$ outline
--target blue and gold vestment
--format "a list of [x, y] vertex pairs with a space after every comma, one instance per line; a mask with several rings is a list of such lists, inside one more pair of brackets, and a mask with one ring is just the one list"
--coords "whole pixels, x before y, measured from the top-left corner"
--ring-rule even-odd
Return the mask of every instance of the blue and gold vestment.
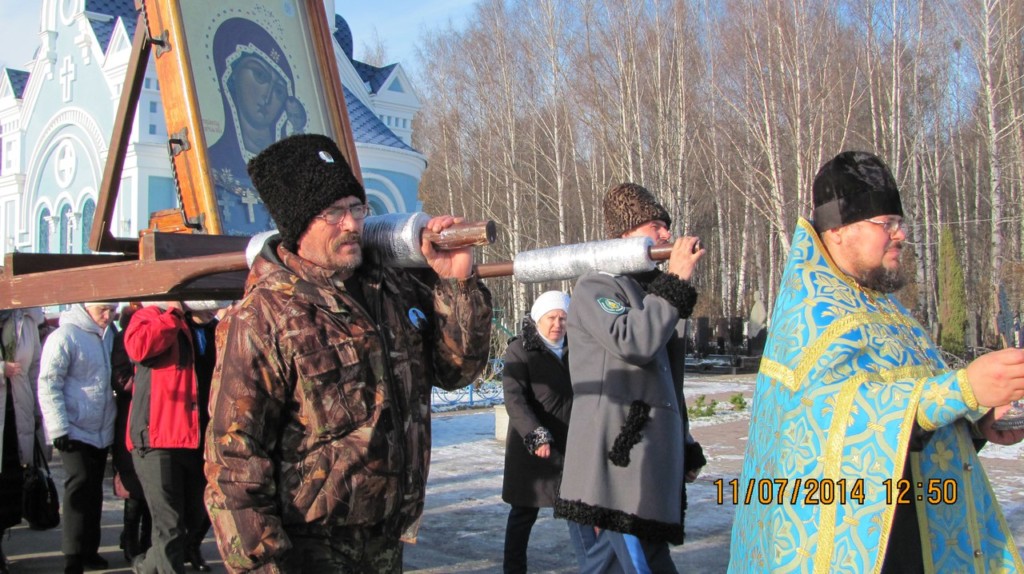
[[[834, 265], [809, 221], [801, 218], [795, 232], [757, 381], [731, 544], [730, 573], [798, 572], [863, 574], [880, 572], [895, 510], [896, 484], [903, 476], [904, 464], [910, 464], [921, 495], [932, 483], [949, 489], [937, 503], [916, 500], [926, 572], [1024, 572], [1024, 567], [972, 442], [971, 425], [987, 410], [978, 406], [964, 371], [949, 370], [926, 331], [894, 297], [862, 288]], [[742, 495], [749, 483], [764, 479], [813, 480], [835, 483], [845, 478], [846, 502], [840, 505], [838, 492], [832, 504], [809, 503], [801, 496], [760, 504], [756, 495], [746, 505]], [[906, 455], [914, 421], [925, 431], [935, 431], [922, 451]], [[863, 503], [849, 496], [857, 483], [863, 485]]]

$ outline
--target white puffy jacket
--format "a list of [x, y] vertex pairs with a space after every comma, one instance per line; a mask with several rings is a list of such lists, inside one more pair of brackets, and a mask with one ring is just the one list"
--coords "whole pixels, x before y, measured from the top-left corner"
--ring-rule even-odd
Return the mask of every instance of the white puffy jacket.
[[40, 406], [49, 440], [68, 434], [69, 438], [100, 448], [107, 447], [113, 443], [116, 406], [110, 382], [111, 368], [110, 360], [114, 334], [111, 328], [102, 329], [94, 322], [80, 303], [61, 314], [59, 328], [47, 337], [42, 350], [38, 388]]

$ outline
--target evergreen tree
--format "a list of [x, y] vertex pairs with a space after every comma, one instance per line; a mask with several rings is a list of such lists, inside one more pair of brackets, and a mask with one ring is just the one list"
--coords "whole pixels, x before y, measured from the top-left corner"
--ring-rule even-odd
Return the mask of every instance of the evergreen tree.
[[967, 323], [965, 287], [963, 268], [956, 250], [956, 244], [952, 230], [947, 227], [943, 229], [940, 235], [938, 272], [939, 278], [938, 303], [939, 322], [941, 327], [939, 344], [945, 351], [962, 357], [965, 353], [965, 335]]

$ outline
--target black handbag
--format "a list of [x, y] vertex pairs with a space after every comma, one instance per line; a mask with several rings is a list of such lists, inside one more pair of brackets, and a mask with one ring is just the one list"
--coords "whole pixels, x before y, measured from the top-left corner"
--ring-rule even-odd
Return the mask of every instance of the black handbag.
[[60, 523], [59, 500], [57, 490], [41, 447], [37, 439], [34, 446], [33, 465], [25, 469], [22, 503], [23, 518], [28, 522], [30, 530], [48, 530], [57, 527]]

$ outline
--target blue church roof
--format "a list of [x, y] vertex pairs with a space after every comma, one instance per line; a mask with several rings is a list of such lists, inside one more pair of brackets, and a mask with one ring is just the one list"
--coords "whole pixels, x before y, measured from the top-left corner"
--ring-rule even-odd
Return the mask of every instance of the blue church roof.
[[353, 59], [353, 39], [350, 28], [342, 16], [335, 14], [335, 25], [336, 29], [334, 37], [351, 62]]
[[354, 138], [357, 143], [363, 143], [380, 145], [415, 152], [416, 150], [404, 142], [387, 127], [372, 110], [368, 108], [346, 88], [343, 88]]
[[137, 19], [137, 12], [134, 4], [134, 0], [87, 0], [85, 8], [86, 11], [106, 14], [117, 17]]
[[390, 76], [397, 64], [391, 64], [380, 68], [366, 64], [361, 62], [353, 61], [354, 68], [360, 76], [370, 87], [371, 93], [378, 93], [383, 84]]
[[383, 84], [390, 76], [397, 64], [391, 64], [380, 68], [354, 60], [352, 32], [350, 28], [342, 16], [335, 14], [335, 23], [336, 29], [334, 37], [352, 64], [362, 80], [369, 85], [371, 93], [377, 93]]
[[102, 19], [89, 17], [91, 24], [98, 41], [105, 51], [109, 47], [109, 43], [116, 25], [117, 18], [122, 19], [130, 39], [134, 35], [138, 16], [134, 6], [134, 0], [87, 0], [85, 9], [87, 14], [91, 12], [98, 14], [113, 16], [115, 18], [106, 22]]
[[26, 71], [17, 70], [9, 68], [5, 70], [14, 92], [16, 98], [21, 99], [30, 74]]

